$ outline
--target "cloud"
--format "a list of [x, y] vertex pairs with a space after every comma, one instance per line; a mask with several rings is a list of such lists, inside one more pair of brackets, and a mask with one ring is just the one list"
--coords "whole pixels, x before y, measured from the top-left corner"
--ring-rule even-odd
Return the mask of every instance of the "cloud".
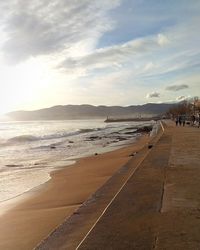
[[[181, 5], [175, 1], [156, 2], [155, 0], [141, 1], [137, 5], [136, 1], [110, 0], [86, 0], [82, 1], [64, 0], [36, 0], [32, 1], [18, 0], [0, 1], [0, 9], [1, 13], [0, 20], [0, 62], [7, 67], [2, 60], [2, 55], [7, 62], [20, 65], [9, 65], [7, 75], [11, 75], [20, 67], [27, 72], [27, 78], [24, 77], [13, 79], [12, 84], [18, 85], [21, 81], [26, 86], [32, 85], [27, 79], [33, 79], [40, 65], [46, 65], [42, 70], [41, 84], [45, 83], [51, 87], [42, 98], [46, 98], [44, 103], [41, 98], [41, 103], [57, 104], [61, 102], [61, 92], [63, 97], [62, 102], [71, 101], [76, 98], [76, 103], [88, 102], [101, 104], [107, 102], [128, 104], [135, 103], [143, 103], [145, 95], [148, 92], [147, 98], [164, 101], [170, 99], [175, 100], [179, 93], [186, 96], [190, 93], [175, 92], [182, 89], [190, 90], [192, 96], [199, 91], [200, 47], [200, 38], [198, 31], [200, 1], [192, 0], [192, 4], [185, 0]], [[28, 72], [25, 66], [33, 61], [37, 62]], [[151, 91], [163, 89], [167, 87], [164, 95]], [[11, 82], [2, 80], [2, 87]], [[1, 77], [5, 75], [5, 70], [2, 68]], [[187, 88], [179, 87], [186, 84]], [[52, 97], [48, 98], [50, 91]]]
[[160, 46], [164, 46], [168, 44], [169, 43], [170, 43], [169, 39], [165, 36], [167, 35], [162, 34], [158, 34], [158, 43]]
[[149, 72], [147, 71], [153, 72], [151, 71], [156, 70], [160, 67], [159, 66], [151, 62], [150, 62], [146, 63], [146, 65], [144, 67], [144, 72]]
[[146, 98], [156, 98], [160, 97], [160, 93], [156, 92], [151, 92], [153, 93], [148, 93], [146, 96]]
[[190, 87], [186, 84], [175, 85], [177, 84], [166, 87], [166, 90], [171, 91], [180, 91], [180, 90], [189, 88]]
[[[89, 69], [101, 68], [112, 67], [116, 67], [117, 64], [121, 67], [123, 63], [130, 62], [130, 60], [137, 56], [143, 55], [153, 51], [161, 47], [160, 42], [157, 36], [144, 37], [146, 38], [135, 39], [122, 44], [107, 47], [99, 49], [97, 49], [91, 53], [82, 57], [72, 58], [68, 58], [61, 63], [59, 67], [67, 69], [76, 68], [81, 68], [81, 67]], [[154, 65], [152, 64], [146, 65], [148, 69], [153, 68]]]
[[46, 55], [65, 51], [65, 53], [78, 43], [85, 44], [85, 49], [86, 51], [94, 48], [100, 37], [106, 32], [110, 30], [114, 27], [114, 23], [107, 14], [108, 11], [116, 7], [120, 4], [120, 0], [106, 1], [90, 0], [80, 1], [62, 0], [46, 1], [48, 0], [23, 1], [7, 0], [5, 4], [0, 4], [0, 9], [1, 13], [5, 13], [6, 10], [7, 15], [3, 15], [0, 19], [1, 27], [6, 35], [6, 41], [1, 48], [4, 54], [4, 58], [11, 63], [17, 63], [33, 56]]
[[178, 101], [182, 101], [188, 98], [189, 97], [183, 96], [179, 96], [175, 99]]

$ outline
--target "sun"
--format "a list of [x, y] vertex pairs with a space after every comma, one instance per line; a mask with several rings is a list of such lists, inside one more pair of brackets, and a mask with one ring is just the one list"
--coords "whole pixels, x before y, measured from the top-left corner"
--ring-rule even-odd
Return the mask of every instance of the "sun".
[[0, 65], [0, 115], [4, 114], [10, 111], [21, 109], [31, 108], [37, 107], [37, 103], [41, 95], [48, 92], [48, 87], [51, 83], [50, 76], [50, 69], [48, 68], [48, 64], [46, 64], [42, 61], [36, 60], [29, 60], [29, 61], [19, 65], [11, 66]]

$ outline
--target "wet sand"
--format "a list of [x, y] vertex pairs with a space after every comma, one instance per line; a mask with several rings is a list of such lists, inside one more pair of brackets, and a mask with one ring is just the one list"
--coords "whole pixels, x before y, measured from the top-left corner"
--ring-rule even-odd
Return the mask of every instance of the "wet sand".
[[80, 159], [73, 165], [51, 173], [51, 180], [36, 189], [30, 191], [27, 197], [16, 206], [14, 207], [1, 217], [0, 230], [0, 249], [16, 249], [25, 250], [32, 249], [44, 238], [49, 234], [68, 217], [91, 195], [101, 186], [119, 169], [128, 162], [131, 157], [129, 155], [134, 152], [142, 149], [149, 139], [148, 135], [144, 135], [132, 145], [110, 152]]

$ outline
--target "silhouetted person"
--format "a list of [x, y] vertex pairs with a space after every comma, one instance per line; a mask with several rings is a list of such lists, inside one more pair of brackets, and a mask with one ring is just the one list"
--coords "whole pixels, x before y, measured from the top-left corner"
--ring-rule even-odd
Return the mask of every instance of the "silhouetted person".
[[185, 126], [186, 116], [184, 115], [182, 115], [182, 122], [183, 126]]
[[178, 115], [175, 119], [176, 127], [178, 124]]
[[179, 116], [178, 120], [180, 127], [182, 123], [182, 118], [183, 117]]
[[191, 117], [191, 124], [193, 127], [195, 120], [195, 116], [193, 114]]

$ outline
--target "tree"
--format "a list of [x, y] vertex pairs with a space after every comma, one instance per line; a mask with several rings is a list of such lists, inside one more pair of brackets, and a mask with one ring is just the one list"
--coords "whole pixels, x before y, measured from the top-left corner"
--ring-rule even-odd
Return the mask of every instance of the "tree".
[[184, 115], [188, 116], [195, 115], [200, 112], [200, 101], [198, 97], [195, 97], [188, 100], [183, 101], [180, 103], [176, 105], [168, 110], [167, 115], [172, 117], [173, 118], [174, 118], [179, 115]]

